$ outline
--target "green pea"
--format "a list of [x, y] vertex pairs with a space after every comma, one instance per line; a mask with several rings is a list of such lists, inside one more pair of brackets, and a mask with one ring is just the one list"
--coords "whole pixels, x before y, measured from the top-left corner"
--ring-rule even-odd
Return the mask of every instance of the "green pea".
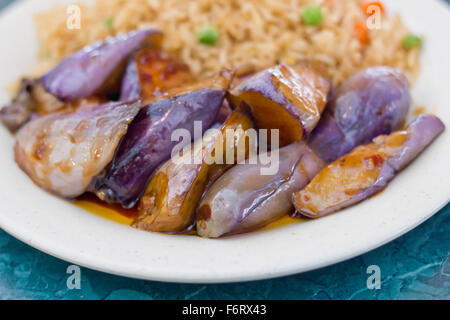
[[105, 26], [109, 29], [112, 29], [114, 24], [114, 19], [113, 17], [109, 17], [105, 19], [104, 22]]
[[216, 44], [219, 38], [219, 33], [217, 29], [213, 27], [209, 26], [204, 26], [198, 31], [197, 36], [198, 41], [203, 44], [210, 45], [212, 46]]
[[416, 47], [421, 47], [422, 45], [422, 39], [416, 35], [410, 34], [403, 39], [403, 46], [406, 50], [410, 50]]
[[315, 26], [319, 25], [322, 21], [323, 19], [323, 15], [320, 7], [312, 6], [307, 8], [303, 11], [302, 16], [304, 23], [309, 26]]

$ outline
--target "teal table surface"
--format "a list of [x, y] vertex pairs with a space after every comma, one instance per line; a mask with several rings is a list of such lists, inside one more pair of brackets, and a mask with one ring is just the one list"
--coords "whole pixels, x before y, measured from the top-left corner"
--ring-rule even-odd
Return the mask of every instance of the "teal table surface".
[[[388, 244], [361, 256], [339, 264], [311, 272], [277, 279], [244, 283], [210, 285], [194, 284], [174, 284], [136, 280], [114, 276], [82, 268], [80, 290], [68, 288], [67, 281], [71, 274], [67, 274], [68, 263], [45, 254], [22, 243], [0, 230], [0, 299], [450, 299], [450, 204], [422, 225], [398, 239]], [[372, 265], [379, 265], [381, 276], [380, 289], [370, 290], [367, 286], [367, 280], [373, 273], [367, 274], [367, 268]]]
[[[302, 274], [276, 279], [243, 283], [207, 285], [199, 284], [175, 284], [137, 280], [110, 275], [84, 268], [80, 270], [80, 289], [73, 288], [72, 273], [67, 272], [70, 264], [34, 249], [13, 238], [0, 229], [0, 299], [194, 299], [450, 299], [450, 204], [420, 226], [400, 238], [369, 253], [333, 266]], [[368, 271], [368, 266], [378, 265], [381, 278], [380, 289], [369, 289], [368, 283], [374, 274]], [[0, 9], [8, 4], [12, 0], [0, 0]]]

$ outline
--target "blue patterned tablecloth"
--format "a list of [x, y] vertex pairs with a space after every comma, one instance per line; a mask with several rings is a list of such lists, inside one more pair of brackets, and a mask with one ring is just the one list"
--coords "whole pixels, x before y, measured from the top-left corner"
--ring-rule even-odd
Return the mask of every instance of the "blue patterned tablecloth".
[[[68, 263], [45, 254], [22, 243], [0, 230], [0, 299], [450, 299], [450, 204], [419, 227], [400, 238], [367, 254], [339, 264], [311, 272], [277, 279], [253, 282], [217, 285], [174, 284], [136, 280], [114, 276], [82, 268], [80, 289], [68, 289], [74, 287], [66, 284], [75, 284], [67, 273]], [[379, 266], [381, 276], [380, 289], [369, 289], [367, 283], [373, 273], [367, 273], [367, 268], [373, 265]], [[0, 0], [0, 9], [4, 6], [12, 0]]]

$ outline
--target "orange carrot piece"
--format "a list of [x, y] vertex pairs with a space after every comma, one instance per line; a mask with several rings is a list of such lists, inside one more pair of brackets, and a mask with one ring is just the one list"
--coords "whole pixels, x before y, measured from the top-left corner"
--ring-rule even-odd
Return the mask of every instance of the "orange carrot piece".
[[363, 22], [359, 21], [356, 21], [354, 27], [355, 34], [358, 39], [360, 42], [360, 43], [365, 45], [369, 44], [369, 37], [368, 30], [366, 26]]

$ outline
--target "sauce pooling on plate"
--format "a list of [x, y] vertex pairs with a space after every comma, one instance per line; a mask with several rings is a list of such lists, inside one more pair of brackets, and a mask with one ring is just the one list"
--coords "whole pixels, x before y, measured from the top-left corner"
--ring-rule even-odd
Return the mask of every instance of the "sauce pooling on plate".
[[[129, 209], [125, 209], [118, 204], [109, 204], [100, 200], [92, 194], [86, 194], [71, 202], [76, 206], [84, 210], [106, 219], [123, 225], [131, 226], [138, 213], [136, 208]], [[271, 230], [277, 228], [282, 227], [296, 223], [302, 222], [303, 220], [297, 219], [286, 215], [285, 217], [270, 224], [263, 228], [255, 231]], [[196, 235], [195, 230], [180, 233], [180, 235]]]
[[98, 199], [95, 195], [89, 194], [85, 194], [80, 197], [72, 202], [74, 205], [91, 213], [93, 213], [103, 218], [122, 224], [127, 225], [131, 225], [137, 215], [137, 211], [135, 208], [129, 209], [124, 209], [121, 205], [117, 204], [109, 204]]

